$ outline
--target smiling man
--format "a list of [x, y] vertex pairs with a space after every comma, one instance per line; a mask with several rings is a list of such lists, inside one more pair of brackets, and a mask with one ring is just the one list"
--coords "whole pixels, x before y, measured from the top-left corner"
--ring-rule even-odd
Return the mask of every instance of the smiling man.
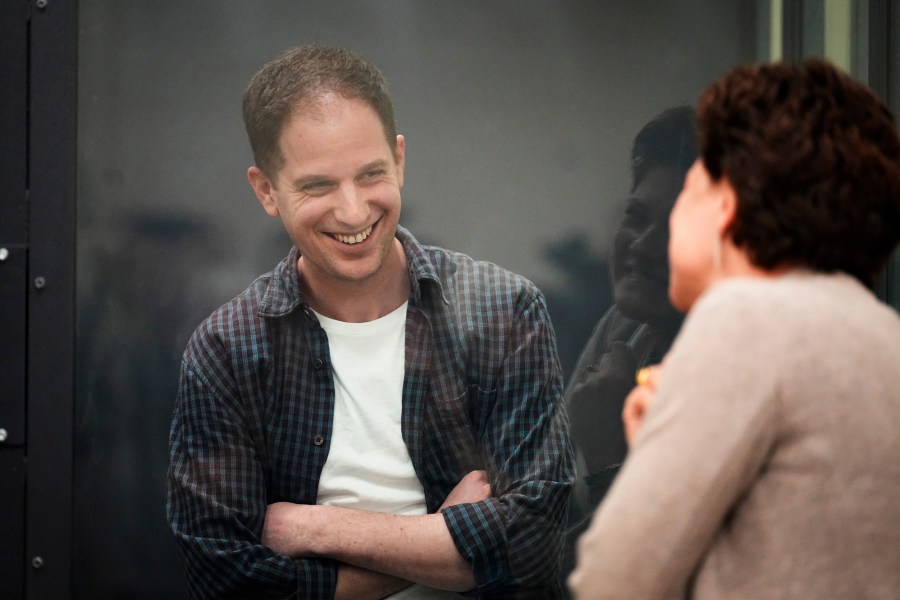
[[491, 264], [420, 243], [399, 224], [406, 149], [403, 137], [396, 134], [391, 101], [381, 72], [348, 50], [318, 45], [293, 49], [262, 68], [244, 94], [244, 117], [256, 164], [248, 170], [248, 180], [267, 214], [281, 219], [294, 245], [287, 258], [199, 325], [185, 352], [170, 439], [168, 518], [180, 550], [191, 597], [344, 598], [445, 598], [467, 591], [478, 597], [559, 597], [557, 574], [573, 466], [554, 334], [541, 293], [527, 280]]

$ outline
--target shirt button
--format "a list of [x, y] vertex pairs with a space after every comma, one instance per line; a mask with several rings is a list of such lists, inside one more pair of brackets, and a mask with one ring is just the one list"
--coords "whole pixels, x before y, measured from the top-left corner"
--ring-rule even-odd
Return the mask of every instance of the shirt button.
[[313, 366], [315, 370], [319, 370], [323, 368], [324, 364], [323, 360], [319, 358], [316, 358], [313, 362]]
[[316, 435], [318, 436], [315, 436], [313, 441], [316, 446], [322, 446], [324, 443], [324, 437], [320, 435]]

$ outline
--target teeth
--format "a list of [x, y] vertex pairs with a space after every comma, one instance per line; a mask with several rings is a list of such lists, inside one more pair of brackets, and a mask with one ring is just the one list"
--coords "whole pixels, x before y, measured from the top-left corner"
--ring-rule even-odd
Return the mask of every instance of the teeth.
[[335, 234], [334, 237], [339, 241], [345, 244], [352, 245], [360, 243], [366, 239], [371, 234], [373, 227], [370, 226], [362, 232], [354, 235], [349, 235]]

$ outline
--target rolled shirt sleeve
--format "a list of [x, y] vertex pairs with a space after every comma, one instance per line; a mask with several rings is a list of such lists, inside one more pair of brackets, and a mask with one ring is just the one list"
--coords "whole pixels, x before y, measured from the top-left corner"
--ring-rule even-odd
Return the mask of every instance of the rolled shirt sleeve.
[[480, 441], [494, 497], [486, 501], [449, 507], [442, 512], [461, 556], [472, 564], [477, 585], [476, 592], [486, 594], [507, 586], [528, 596], [528, 590], [552, 590], [556, 585], [569, 495], [574, 477], [574, 455], [570, 444], [568, 420], [562, 404], [562, 381], [553, 332], [542, 295], [529, 284], [520, 295], [506, 335], [507, 350], [497, 372], [496, 387], [490, 401], [493, 409], [486, 414]]

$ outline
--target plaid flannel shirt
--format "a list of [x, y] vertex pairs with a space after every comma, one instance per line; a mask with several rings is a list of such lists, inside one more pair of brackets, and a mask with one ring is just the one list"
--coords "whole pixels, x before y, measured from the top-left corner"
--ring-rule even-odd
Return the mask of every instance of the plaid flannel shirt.
[[[562, 384], [553, 331], [541, 292], [527, 280], [491, 264], [434, 247], [420, 245], [404, 228], [397, 228], [408, 259], [411, 289], [406, 325], [406, 353], [401, 428], [415, 471], [423, 486], [429, 513], [435, 511], [460, 479], [472, 469], [487, 469], [494, 498], [447, 508], [442, 513], [459, 553], [472, 565], [478, 597], [558, 597], [557, 575], [568, 499], [575, 471], [562, 398]], [[297, 267], [296, 247], [278, 266], [214, 313], [194, 333], [183, 356], [180, 385], [170, 435], [168, 519], [178, 544], [192, 597], [331, 598], [339, 563], [320, 558], [291, 559], [267, 549], [260, 540], [267, 504], [280, 501], [314, 504], [332, 433], [334, 389], [326, 334], [302, 298]]]

